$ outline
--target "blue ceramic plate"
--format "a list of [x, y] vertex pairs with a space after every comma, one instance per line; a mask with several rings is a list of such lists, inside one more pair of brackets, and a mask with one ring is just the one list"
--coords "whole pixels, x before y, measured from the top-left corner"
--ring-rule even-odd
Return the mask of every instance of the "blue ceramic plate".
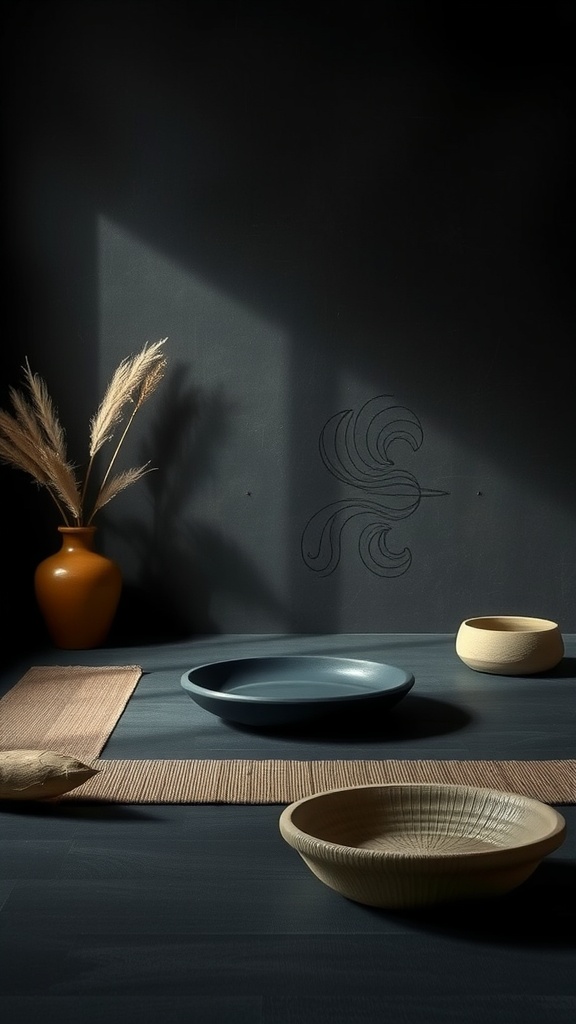
[[181, 686], [199, 706], [225, 720], [255, 726], [282, 725], [304, 721], [356, 707], [377, 706], [378, 710], [390, 708], [406, 695], [415, 682], [412, 673], [396, 666], [370, 661], [323, 656], [282, 656], [238, 659], [204, 664], [185, 672], [181, 678]]

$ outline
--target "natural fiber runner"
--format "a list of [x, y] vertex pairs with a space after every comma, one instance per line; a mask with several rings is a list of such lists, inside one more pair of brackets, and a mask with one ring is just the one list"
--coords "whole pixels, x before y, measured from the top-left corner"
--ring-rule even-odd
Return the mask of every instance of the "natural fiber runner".
[[19, 749], [48, 749], [67, 754], [85, 762], [98, 757], [122, 713], [142, 674], [140, 666], [113, 666], [97, 667], [75, 666], [31, 667], [14, 687], [0, 699], [0, 750]]
[[130, 804], [181, 804], [204, 803], [249, 804], [284, 804], [325, 789], [374, 783], [425, 782], [486, 786], [530, 796], [548, 803], [576, 804], [576, 760], [522, 761], [363, 760], [307, 761], [283, 760], [102, 760], [94, 762], [101, 772], [60, 800], [92, 800]]

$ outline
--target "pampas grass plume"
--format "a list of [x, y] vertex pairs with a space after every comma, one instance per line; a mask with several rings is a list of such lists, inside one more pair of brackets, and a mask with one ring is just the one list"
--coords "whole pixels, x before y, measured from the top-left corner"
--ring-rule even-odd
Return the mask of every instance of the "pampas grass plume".
[[[113, 468], [134, 418], [144, 403], [156, 390], [165, 374], [167, 362], [162, 349], [167, 337], [154, 343], [145, 345], [139, 353], [122, 360], [111, 378], [99, 407], [89, 423], [89, 442], [88, 463], [83, 479], [79, 479], [67, 456], [65, 434], [45, 382], [32, 371], [27, 361], [23, 369], [25, 390], [9, 389], [12, 412], [0, 408], [0, 462], [27, 473], [39, 487], [46, 488], [59, 511], [64, 526], [86, 526], [91, 524], [97, 512], [118, 494], [150, 471], [149, 464], [112, 474]], [[95, 465], [96, 454], [115, 438], [118, 431], [119, 437], [99, 484], [94, 488], [95, 496], [88, 503], [89, 485]]]

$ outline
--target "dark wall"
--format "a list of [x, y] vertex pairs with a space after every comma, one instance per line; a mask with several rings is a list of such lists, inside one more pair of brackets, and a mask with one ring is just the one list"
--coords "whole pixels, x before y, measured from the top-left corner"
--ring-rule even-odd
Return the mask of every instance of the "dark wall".
[[[147, 342], [167, 336], [168, 374], [137, 422], [124, 452], [127, 466], [150, 460], [156, 471], [114, 500], [99, 519], [99, 542], [122, 566], [126, 586], [115, 634], [117, 641], [208, 632], [452, 631], [470, 614], [521, 612], [556, 618], [566, 631], [576, 631], [573, 335], [574, 54], [576, 5], [551, 1], [545, 8], [513, 3], [266, 4], [262, 3], [46, 2], [9, 3], [3, 43], [3, 130], [6, 317], [1, 355], [3, 407], [25, 357], [49, 384], [78, 464], [86, 457], [88, 422], [117, 363]], [[55, 547], [56, 518], [48, 500], [14, 470], [1, 467], [2, 516], [6, 544], [7, 637], [22, 620], [41, 633], [31, 593], [32, 568]]]

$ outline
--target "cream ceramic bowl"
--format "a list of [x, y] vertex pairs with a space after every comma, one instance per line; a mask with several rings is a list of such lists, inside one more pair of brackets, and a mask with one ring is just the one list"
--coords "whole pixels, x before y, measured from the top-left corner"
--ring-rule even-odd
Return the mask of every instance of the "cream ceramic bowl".
[[465, 664], [476, 671], [504, 675], [528, 675], [547, 671], [557, 666], [564, 656], [564, 643], [558, 624], [551, 620], [526, 616], [498, 615], [470, 618], [462, 621], [456, 636], [456, 653]]
[[518, 887], [534, 872], [541, 860], [563, 843], [566, 831], [565, 818], [551, 806], [525, 796], [492, 789], [430, 783], [357, 786], [321, 792], [295, 802], [284, 809], [279, 820], [280, 833], [322, 883], [355, 902], [383, 908], [405, 908], [500, 895]]

